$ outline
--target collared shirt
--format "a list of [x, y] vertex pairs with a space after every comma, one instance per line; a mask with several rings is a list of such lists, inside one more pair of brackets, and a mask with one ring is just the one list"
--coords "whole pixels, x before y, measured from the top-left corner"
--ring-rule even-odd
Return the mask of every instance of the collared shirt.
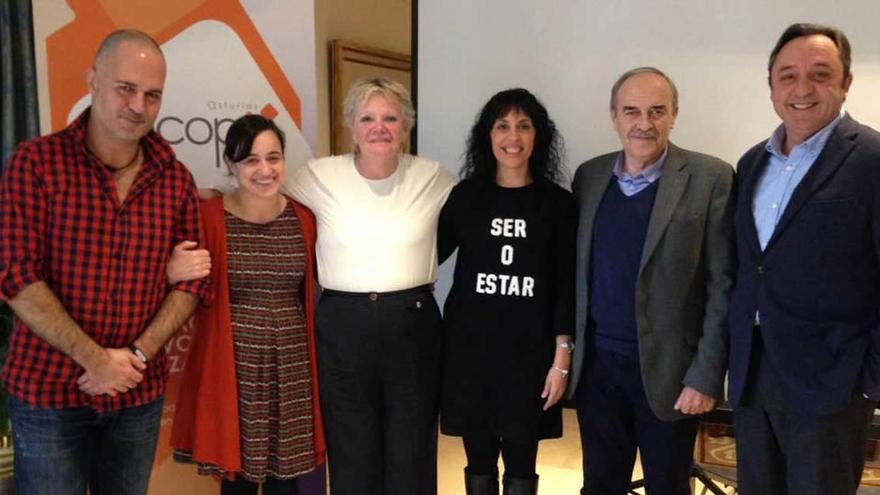
[[614, 164], [613, 173], [617, 179], [617, 183], [622, 193], [628, 197], [632, 196], [640, 192], [651, 184], [660, 179], [667, 156], [668, 152], [668, 146], [659, 159], [644, 169], [641, 174], [634, 177], [627, 173], [624, 168], [625, 155], [624, 150], [620, 152]]
[[761, 249], [765, 249], [796, 188], [812, 166], [824, 148], [831, 134], [846, 113], [842, 109], [840, 114], [827, 125], [808, 139], [794, 147], [787, 157], [783, 152], [785, 135], [784, 124], [779, 125], [766, 144], [766, 149], [769, 155], [768, 163], [756, 184], [755, 191], [752, 201], [752, 209]]
[[[145, 158], [125, 200], [120, 205], [112, 173], [85, 146], [90, 110], [86, 111], [63, 131], [21, 144], [10, 159], [0, 183], [0, 300], [10, 300], [29, 284], [45, 281], [70, 315], [97, 344], [109, 348], [124, 348], [145, 330], [171, 288], [166, 280], [165, 265], [174, 245], [183, 240], [200, 240], [197, 190], [192, 177], [163, 138], [152, 131], [139, 141]], [[2, 377], [7, 393], [33, 406], [48, 408], [88, 406], [100, 411], [111, 411], [149, 403], [164, 393], [167, 369], [164, 349], [150, 359], [142, 382], [131, 391], [115, 396], [89, 396], [78, 389], [76, 381], [84, 371], [70, 357], [46, 343], [19, 320], [15, 320]], [[205, 279], [177, 284], [174, 288], [195, 294], [207, 301], [209, 281]]]

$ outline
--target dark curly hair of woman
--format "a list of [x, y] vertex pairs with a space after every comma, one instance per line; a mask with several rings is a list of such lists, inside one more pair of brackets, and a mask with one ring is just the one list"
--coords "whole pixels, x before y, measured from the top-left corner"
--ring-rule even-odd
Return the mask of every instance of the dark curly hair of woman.
[[535, 128], [535, 138], [533, 151], [529, 159], [529, 169], [532, 180], [537, 181], [544, 180], [559, 184], [566, 180], [563, 164], [564, 154], [564, 146], [563, 139], [542, 103], [526, 89], [517, 88], [501, 91], [492, 96], [479, 113], [467, 140], [466, 149], [463, 155], [463, 164], [460, 174], [463, 179], [495, 182], [497, 163], [492, 148], [490, 133], [497, 119], [504, 117], [512, 110], [518, 109], [530, 118]]

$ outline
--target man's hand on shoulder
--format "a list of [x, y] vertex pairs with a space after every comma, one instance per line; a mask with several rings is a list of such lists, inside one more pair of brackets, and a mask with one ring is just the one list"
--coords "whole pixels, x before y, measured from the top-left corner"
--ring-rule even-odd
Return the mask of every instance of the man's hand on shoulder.
[[712, 397], [704, 394], [691, 387], [685, 386], [674, 405], [674, 409], [686, 415], [699, 415], [711, 411], [715, 406], [716, 400]]
[[104, 349], [103, 355], [96, 359], [96, 364], [89, 366], [76, 382], [81, 390], [90, 395], [106, 394], [113, 397], [120, 393], [125, 393], [134, 387], [143, 380], [143, 373], [146, 369], [146, 364], [140, 361], [136, 355], [126, 348]]
[[222, 191], [215, 186], [210, 188], [202, 188], [198, 189], [198, 193], [199, 199], [203, 201], [207, 201], [214, 198], [222, 195]]

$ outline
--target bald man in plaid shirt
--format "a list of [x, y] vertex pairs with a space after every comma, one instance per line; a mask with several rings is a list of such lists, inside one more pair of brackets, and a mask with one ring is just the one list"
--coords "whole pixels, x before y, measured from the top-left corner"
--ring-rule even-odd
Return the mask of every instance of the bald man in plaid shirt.
[[21, 144], [10, 159], [0, 182], [0, 298], [8, 303], [17, 316], [1, 378], [7, 390], [15, 451], [15, 477], [17, 494], [83, 494], [88, 486], [93, 494], [144, 494], [147, 487], [158, 435], [167, 370], [163, 346], [207, 295], [207, 279], [168, 286], [164, 268], [173, 246], [183, 240], [199, 241], [198, 202], [194, 181], [165, 140], [152, 129], [160, 107], [165, 78], [165, 58], [155, 41], [139, 31], [125, 30], [114, 32], [102, 42], [87, 80], [93, 104], [63, 131]]

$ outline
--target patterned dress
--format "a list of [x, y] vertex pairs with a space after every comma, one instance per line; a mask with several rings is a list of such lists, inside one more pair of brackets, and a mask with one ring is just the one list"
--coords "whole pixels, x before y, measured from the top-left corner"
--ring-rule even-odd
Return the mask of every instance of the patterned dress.
[[[228, 270], [233, 338], [238, 388], [242, 463], [241, 477], [260, 484], [268, 477], [279, 479], [291, 479], [315, 468], [312, 413], [312, 394], [307, 330], [302, 301], [303, 280], [305, 269], [305, 251], [299, 223], [292, 207], [288, 206], [278, 218], [267, 224], [249, 223], [225, 211]], [[217, 466], [200, 465], [200, 472], [218, 474]]]

